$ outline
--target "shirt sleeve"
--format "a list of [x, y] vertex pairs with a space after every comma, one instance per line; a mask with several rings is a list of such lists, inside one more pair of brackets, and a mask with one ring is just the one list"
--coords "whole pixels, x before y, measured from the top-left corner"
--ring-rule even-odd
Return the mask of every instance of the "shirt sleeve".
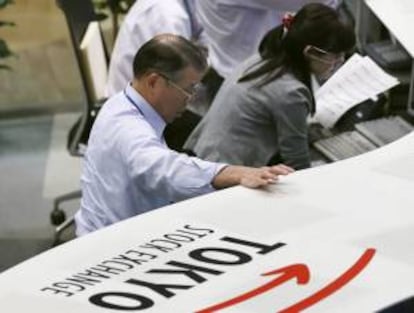
[[180, 153], [171, 150], [162, 143], [156, 138], [152, 138], [144, 141], [138, 139], [132, 142], [129, 146], [127, 157], [127, 163], [129, 166], [130, 174], [135, 185], [142, 190], [151, 193], [155, 192], [159, 197], [163, 197], [170, 202], [174, 202], [205, 194], [215, 190], [211, 184], [214, 178], [227, 164], [210, 162], [206, 161]]

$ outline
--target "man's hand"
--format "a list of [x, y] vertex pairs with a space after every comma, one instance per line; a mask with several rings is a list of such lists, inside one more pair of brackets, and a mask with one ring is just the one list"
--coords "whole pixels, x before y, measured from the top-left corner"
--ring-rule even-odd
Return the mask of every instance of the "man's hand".
[[267, 185], [277, 183], [279, 175], [287, 175], [293, 172], [295, 170], [285, 165], [281, 164], [274, 166], [269, 167], [253, 168], [247, 168], [243, 171], [242, 176], [240, 180], [240, 184], [246, 187], [253, 188], [258, 188], [263, 187]]
[[225, 167], [222, 171], [217, 174], [212, 183], [215, 188], [219, 189], [228, 187], [236, 185], [242, 185], [246, 187], [253, 188], [258, 188], [263, 187], [267, 185], [277, 183], [279, 175], [287, 175], [295, 171], [286, 165], [281, 164], [274, 166], [257, 168], [241, 166], [229, 166]]

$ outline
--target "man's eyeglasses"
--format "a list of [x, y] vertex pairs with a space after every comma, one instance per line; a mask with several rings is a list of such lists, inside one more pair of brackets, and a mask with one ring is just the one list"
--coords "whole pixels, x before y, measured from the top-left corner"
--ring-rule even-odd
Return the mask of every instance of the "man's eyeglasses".
[[168, 84], [169, 84], [177, 90], [181, 92], [186, 98], [187, 100], [191, 99], [197, 95], [202, 87], [202, 84], [200, 83], [194, 85], [190, 91], [183, 88], [176, 83], [166, 75], [158, 72], [158, 74], [166, 80]]
[[332, 64], [342, 63], [345, 59], [345, 53], [333, 53], [322, 49], [315, 46], [309, 46], [309, 48], [308, 52], [311, 57], [323, 63]]

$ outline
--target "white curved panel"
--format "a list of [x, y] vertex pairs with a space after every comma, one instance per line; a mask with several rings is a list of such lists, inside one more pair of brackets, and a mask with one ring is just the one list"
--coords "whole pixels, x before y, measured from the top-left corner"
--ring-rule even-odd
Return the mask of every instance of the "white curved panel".
[[0, 274], [0, 300], [3, 312], [121, 312], [129, 308], [136, 312], [300, 312], [370, 312], [381, 309], [414, 295], [414, 145], [414, 132], [407, 136], [378, 150], [340, 162], [294, 173], [267, 190], [252, 190], [241, 187], [232, 188], [156, 210], [106, 228], [48, 251]]

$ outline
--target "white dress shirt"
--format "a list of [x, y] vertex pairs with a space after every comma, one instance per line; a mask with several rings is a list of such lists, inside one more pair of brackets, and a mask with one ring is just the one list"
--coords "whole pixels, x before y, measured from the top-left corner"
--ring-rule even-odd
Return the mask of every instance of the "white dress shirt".
[[98, 116], [92, 129], [83, 163], [83, 167], [81, 179], [82, 195], [80, 209], [75, 216], [77, 235], [82, 235], [127, 218], [188, 198], [208, 193], [214, 190], [211, 184], [213, 179], [226, 164], [208, 162], [170, 150], [165, 144], [162, 133], [165, 127], [165, 122], [161, 117], [144, 98], [129, 85], [126, 89], [113, 97], [105, 103]]
[[156, 35], [164, 33], [170, 33], [183, 36], [188, 39], [195, 39], [202, 43], [202, 30], [200, 24], [196, 19], [195, 10], [196, 1], [192, 0], [139, 0], [131, 7], [126, 16], [118, 33], [111, 57], [108, 76], [108, 80], [106, 94], [109, 97], [121, 91], [133, 77], [132, 66], [134, 56], [141, 46]]
[[336, 8], [341, 0], [199, 0], [197, 10], [198, 19], [203, 27], [209, 52], [209, 57], [211, 64], [218, 73], [226, 79], [236, 66], [255, 53], [263, 36], [271, 29], [281, 24], [282, 17], [287, 12], [297, 11], [305, 4], [311, 2], [321, 2]]

